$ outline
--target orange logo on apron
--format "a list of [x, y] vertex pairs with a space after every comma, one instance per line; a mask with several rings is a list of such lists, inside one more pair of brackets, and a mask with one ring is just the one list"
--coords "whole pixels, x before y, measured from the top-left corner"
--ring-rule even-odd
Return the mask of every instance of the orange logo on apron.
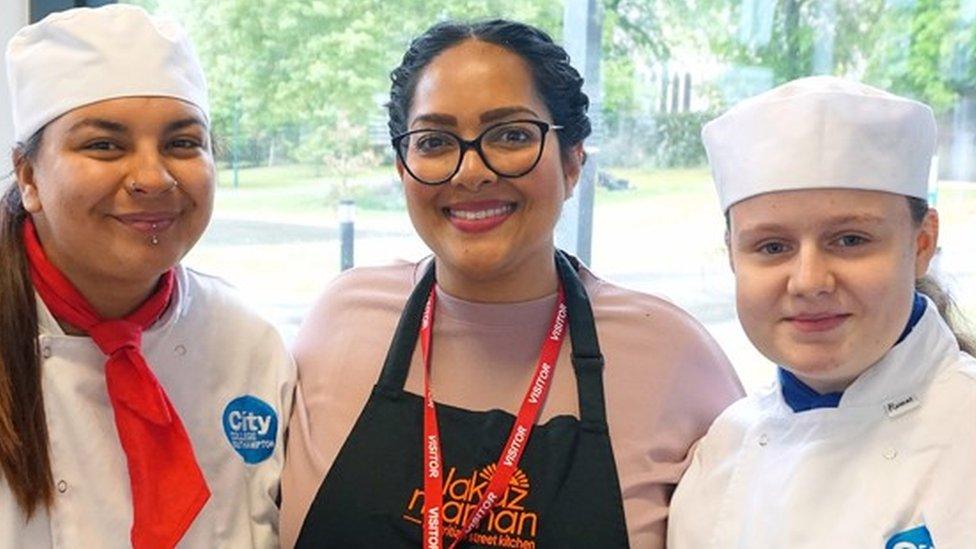
[[[530, 492], [529, 478], [521, 469], [517, 469], [499, 503], [492, 508], [477, 529], [467, 537], [466, 541], [486, 546], [525, 549], [534, 549], [539, 515], [525, 507], [525, 500]], [[467, 476], [459, 477], [455, 466], [449, 469], [444, 481], [443, 525], [446, 536], [456, 537], [478, 507], [497, 465], [493, 463]], [[424, 492], [421, 487], [413, 491], [403, 519], [421, 525], [424, 500]]]

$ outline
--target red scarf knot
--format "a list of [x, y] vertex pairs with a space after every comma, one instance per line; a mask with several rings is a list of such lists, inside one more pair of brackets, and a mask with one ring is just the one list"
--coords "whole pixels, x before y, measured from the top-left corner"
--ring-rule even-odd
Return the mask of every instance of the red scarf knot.
[[125, 348], [134, 349], [138, 351], [141, 347], [142, 327], [135, 323], [124, 320], [109, 320], [94, 324], [87, 328], [88, 334], [104, 354], [111, 356]]

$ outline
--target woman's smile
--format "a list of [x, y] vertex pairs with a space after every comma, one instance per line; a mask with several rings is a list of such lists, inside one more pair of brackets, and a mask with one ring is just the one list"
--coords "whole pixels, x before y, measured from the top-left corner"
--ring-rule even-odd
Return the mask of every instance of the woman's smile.
[[852, 315], [848, 313], [832, 312], [823, 312], [819, 313], [804, 313], [787, 317], [784, 320], [796, 331], [802, 334], [818, 334], [830, 332], [844, 324]]
[[480, 201], [460, 202], [447, 207], [442, 210], [454, 227], [463, 232], [470, 233], [478, 233], [490, 231], [503, 223], [518, 209], [517, 202], [497, 200], [478, 200]]
[[154, 211], [138, 212], [123, 214], [115, 214], [110, 216], [125, 226], [142, 234], [157, 235], [164, 232], [172, 226], [180, 215], [179, 211], [173, 210], [163, 210], [159, 211]]

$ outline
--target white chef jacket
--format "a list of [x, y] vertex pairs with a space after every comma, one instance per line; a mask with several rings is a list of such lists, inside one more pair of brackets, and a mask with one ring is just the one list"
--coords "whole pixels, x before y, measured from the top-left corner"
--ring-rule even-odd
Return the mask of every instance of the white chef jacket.
[[[142, 348], [144, 356], [175, 407], [189, 435], [197, 459], [212, 495], [178, 545], [185, 548], [248, 547], [277, 547], [279, 477], [283, 462], [284, 438], [295, 382], [295, 367], [277, 331], [247, 308], [233, 290], [220, 280], [178, 266], [174, 299], [160, 320], [143, 333]], [[106, 357], [88, 337], [67, 336], [38, 297], [42, 387], [55, 489], [53, 506], [48, 510], [40, 508], [28, 522], [5, 482], [0, 477], [0, 548], [110, 548], [131, 546], [132, 502], [126, 459], [117, 434], [104, 374]]]
[[[778, 383], [761, 393], [738, 401], [720, 415], [697, 447], [695, 455], [672, 500], [667, 542], [671, 549], [736, 548], [821, 548], [976, 549], [976, 359], [960, 351], [953, 335], [930, 300], [921, 319], [908, 336], [845, 390], [837, 408], [823, 408], [794, 413], [784, 400]], [[933, 544], [898, 542], [908, 531], [916, 532], [924, 526]]]

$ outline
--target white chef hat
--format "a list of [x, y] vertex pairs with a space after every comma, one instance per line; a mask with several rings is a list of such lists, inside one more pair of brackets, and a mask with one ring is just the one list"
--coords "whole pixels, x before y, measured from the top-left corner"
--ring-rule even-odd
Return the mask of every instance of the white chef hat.
[[78, 8], [52, 14], [37, 23], [24, 27], [9, 41], [6, 51], [6, 67], [12, 107], [15, 141], [23, 142], [52, 120], [73, 109], [107, 99], [137, 96], [159, 96], [176, 98], [198, 106], [209, 119], [209, 108], [205, 78], [196, 54], [184, 30], [173, 18], [151, 16], [142, 9], [131, 5], [114, 4], [97, 8]]
[[744, 101], [704, 126], [702, 135], [723, 211], [739, 201], [768, 192], [817, 188], [838, 188], [884, 191], [926, 199], [931, 161], [936, 145], [936, 124], [929, 106], [859, 83], [830, 76], [818, 76], [795, 80]]

